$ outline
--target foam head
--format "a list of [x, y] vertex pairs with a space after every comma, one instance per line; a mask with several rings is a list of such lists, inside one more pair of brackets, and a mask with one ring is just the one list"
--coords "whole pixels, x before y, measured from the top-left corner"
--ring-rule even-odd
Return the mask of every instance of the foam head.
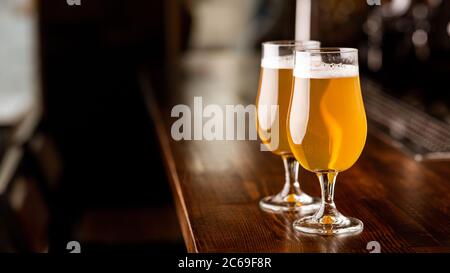
[[316, 41], [269, 41], [263, 43], [262, 46], [263, 51], [262, 52], [263, 57], [261, 61], [261, 65], [263, 68], [280, 69], [293, 69], [294, 65], [294, 51], [301, 49], [316, 49], [320, 47], [320, 42]]
[[261, 61], [261, 67], [265, 68], [274, 69], [293, 69], [294, 65], [294, 56], [292, 55], [287, 55], [285, 56], [272, 56], [264, 57]]
[[359, 75], [359, 71], [358, 64], [329, 63], [322, 62], [322, 57], [319, 55], [312, 55], [304, 52], [302, 53], [298, 53], [295, 55], [295, 59], [294, 76], [300, 78], [324, 79], [333, 78], [345, 78], [356, 77]]
[[311, 55], [304, 53], [306, 54], [296, 54], [294, 71], [293, 73], [295, 77], [304, 78], [312, 78], [319, 79], [334, 78], [355, 77], [359, 75], [359, 68], [357, 64], [330, 63], [323, 62], [321, 56], [315, 55]]

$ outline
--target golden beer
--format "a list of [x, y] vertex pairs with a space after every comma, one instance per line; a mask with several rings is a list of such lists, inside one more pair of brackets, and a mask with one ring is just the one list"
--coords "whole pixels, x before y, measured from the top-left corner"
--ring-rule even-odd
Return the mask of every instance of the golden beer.
[[[261, 66], [261, 68], [258, 92], [256, 103], [257, 111], [257, 132], [262, 142], [269, 150], [278, 155], [291, 154], [287, 138], [285, 122], [287, 118], [292, 82], [292, 77], [293, 69], [284, 67], [278, 68], [269, 68]], [[271, 106], [278, 106], [278, 113], [274, 113], [269, 110]]]
[[326, 71], [322, 73], [311, 73], [305, 77], [301, 74], [294, 77], [291, 107], [291, 113], [288, 120], [288, 137], [291, 150], [299, 162], [306, 169], [315, 172], [329, 170], [341, 172], [351, 167], [359, 157], [365, 144], [367, 132], [367, 125], [364, 107], [360, 87], [360, 82], [356, 66], [342, 66], [340, 72], [328, 75]]
[[261, 150], [268, 150], [275, 154], [280, 156], [283, 162], [285, 175], [284, 185], [279, 193], [261, 198], [259, 205], [263, 210], [272, 212], [291, 211], [298, 211], [306, 213], [311, 212], [317, 209], [319, 205], [319, 200], [310, 196], [301, 190], [300, 184], [298, 180], [299, 164], [295, 159], [291, 152], [287, 138], [286, 124], [290, 99], [291, 95], [294, 63], [294, 50], [306, 48], [318, 48], [321, 44], [316, 41], [270, 41], [262, 44], [262, 54], [258, 92], [256, 100], [256, 123], [257, 131], [262, 143]]
[[295, 157], [304, 168], [315, 173], [320, 183], [322, 200], [320, 209], [313, 215], [300, 218], [293, 223], [293, 228], [297, 231], [315, 234], [330, 235], [361, 232], [364, 226], [359, 219], [345, 216], [338, 211], [334, 202], [334, 189], [337, 176], [339, 172], [347, 170], [357, 161], [365, 144], [367, 132], [367, 124], [360, 86], [358, 63], [358, 50], [353, 48], [321, 48], [316, 50], [296, 51], [292, 93], [287, 122], [288, 140], [292, 151]]

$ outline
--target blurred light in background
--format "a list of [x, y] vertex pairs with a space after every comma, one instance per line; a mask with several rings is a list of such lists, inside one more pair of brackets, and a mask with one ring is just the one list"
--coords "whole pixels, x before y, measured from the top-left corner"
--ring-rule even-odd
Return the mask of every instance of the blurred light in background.
[[37, 102], [37, 98], [39, 87], [38, 81], [37, 46], [37, 18], [32, 0], [2, 0], [0, 3], [0, 65], [0, 125], [3, 126], [11, 125], [18, 122], [23, 115]]

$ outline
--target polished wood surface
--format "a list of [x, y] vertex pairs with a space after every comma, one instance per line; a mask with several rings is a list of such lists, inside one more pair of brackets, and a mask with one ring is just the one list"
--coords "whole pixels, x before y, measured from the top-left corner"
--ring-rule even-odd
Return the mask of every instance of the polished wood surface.
[[[250, 104], [255, 97], [258, 68], [257, 58], [222, 54], [208, 54], [196, 53], [186, 57], [185, 78], [180, 91], [171, 93], [167, 96], [153, 96], [159, 90], [151, 90], [150, 80], [145, 75], [141, 77], [150, 112], [157, 129], [161, 148], [170, 180], [186, 245], [189, 252], [359, 252], [368, 253], [367, 244], [371, 241], [380, 242], [381, 252], [450, 252], [450, 170], [448, 161], [417, 162], [383, 140], [369, 129], [369, 134], [364, 151], [357, 163], [349, 170], [338, 175], [335, 198], [338, 209], [345, 215], [360, 218], [364, 223], [364, 231], [358, 235], [329, 237], [301, 234], [292, 230], [292, 221], [300, 216], [293, 214], [273, 214], [260, 211], [258, 201], [263, 197], [281, 190], [284, 175], [281, 159], [267, 152], [260, 152], [258, 141], [174, 141], [170, 135], [171, 124], [177, 119], [170, 116], [170, 111], [175, 104], [193, 105], [193, 96], [202, 96], [204, 103], [227, 104]], [[319, 195], [319, 183], [313, 174], [301, 170], [301, 181], [303, 189], [310, 194]]]

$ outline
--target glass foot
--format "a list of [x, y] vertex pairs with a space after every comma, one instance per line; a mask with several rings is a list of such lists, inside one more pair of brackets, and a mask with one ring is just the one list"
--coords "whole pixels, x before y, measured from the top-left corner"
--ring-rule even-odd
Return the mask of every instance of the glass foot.
[[348, 217], [342, 215], [334, 216], [327, 216], [325, 215], [319, 218], [313, 215], [296, 220], [293, 224], [293, 228], [298, 231], [306, 233], [324, 235], [330, 235], [345, 234], [361, 232], [363, 229], [363, 223], [359, 219]]
[[279, 194], [273, 196], [269, 196], [262, 199], [259, 204], [261, 208], [266, 211], [273, 212], [289, 212], [287, 211], [299, 212], [303, 214], [314, 213], [319, 209], [320, 205], [320, 199], [312, 197], [305, 193], [301, 193], [300, 195], [292, 194], [287, 195], [283, 196]]

